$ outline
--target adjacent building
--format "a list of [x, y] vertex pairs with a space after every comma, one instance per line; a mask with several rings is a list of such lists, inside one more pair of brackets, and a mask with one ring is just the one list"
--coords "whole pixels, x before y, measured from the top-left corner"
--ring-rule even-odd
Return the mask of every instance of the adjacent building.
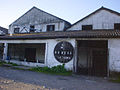
[[8, 34], [8, 29], [4, 28], [0, 26], [0, 35], [3, 35]]
[[[8, 29], [4, 28], [0, 26], [0, 36], [2, 36], [8, 34]], [[3, 57], [3, 52], [2, 54], [3, 50], [3, 44], [0, 43], [0, 59], [4, 58]]]

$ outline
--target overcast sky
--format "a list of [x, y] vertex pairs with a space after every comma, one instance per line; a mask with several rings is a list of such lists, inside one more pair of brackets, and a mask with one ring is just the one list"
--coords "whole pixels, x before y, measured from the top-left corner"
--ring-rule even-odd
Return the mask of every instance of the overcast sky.
[[119, 12], [120, 12], [120, 0], [1, 0], [0, 3], [0, 26], [7, 28], [8, 28], [9, 24], [10, 24], [26, 12], [34, 6], [38, 7], [38, 8], [43, 10], [54, 15], [66, 20], [73, 24], [74, 23], [82, 18], [96, 10], [102, 6], [103, 6], [116, 11]]

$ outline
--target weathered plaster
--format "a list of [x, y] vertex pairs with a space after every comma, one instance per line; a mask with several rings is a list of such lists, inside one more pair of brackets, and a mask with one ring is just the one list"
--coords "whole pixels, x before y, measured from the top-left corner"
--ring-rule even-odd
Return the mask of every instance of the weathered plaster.
[[[65, 28], [70, 26], [70, 24], [66, 22], [66, 21], [59, 18], [43, 11], [35, 7], [34, 7], [31, 9], [26, 13], [11, 24], [9, 27], [8, 33], [12, 33], [10, 34], [14, 33], [14, 28], [18, 27], [20, 28], [19, 32], [22, 33], [24, 33], [29, 32], [30, 26], [30, 25], [34, 25], [36, 30], [36, 32], [46, 32], [46, 26], [49, 25], [55, 25], [55, 31], [63, 31]], [[24, 28], [26, 29], [23, 29]]]
[[120, 72], [120, 39], [109, 39], [108, 42], [109, 56], [109, 67], [110, 71], [115, 71]]
[[[31, 66], [42, 66], [40, 65], [44, 66], [53, 67], [54, 66], [61, 65], [63, 64], [59, 62], [55, 59], [54, 55], [53, 51], [54, 53], [54, 49], [57, 43], [62, 41], [66, 41], [70, 42], [73, 46], [75, 49], [75, 39], [52, 39], [48, 40], [0, 40], [0, 43], [45, 43], [46, 44], [45, 55], [45, 63], [44, 64], [34, 63], [35, 64], [28, 62], [23, 62], [16, 60], [18, 61], [12, 60], [10, 61], [14, 62], [18, 64], [21, 64]], [[65, 64], [65, 68], [71, 70], [73, 70], [73, 66], [74, 56], [71, 61]]]
[[80, 22], [76, 24], [67, 30], [81, 30], [82, 29], [82, 25], [93, 25], [93, 29], [109, 29], [107, 30], [112, 29], [114, 29], [114, 23], [120, 23], [120, 16], [117, 15], [113, 13], [109, 12], [105, 10], [102, 10], [98, 12], [89, 17], [88, 17]]

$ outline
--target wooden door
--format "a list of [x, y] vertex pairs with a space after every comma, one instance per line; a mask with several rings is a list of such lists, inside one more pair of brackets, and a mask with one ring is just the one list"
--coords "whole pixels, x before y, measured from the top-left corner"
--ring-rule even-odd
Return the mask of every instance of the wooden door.
[[78, 75], [79, 74], [94, 76], [107, 76], [107, 49], [97, 48], [79, 48], [78, 53], [77, 68]]
[[105, 49], [92, 49], [92, 56], [91, 60], [92, 58], [92, 62], [91, 65], [92, 63], [91, 75], [98, 76], [107, 76], [107, 50]]
[[79, 48], [78, 50], [78, 54], [77, 67], [77, 73], [79, 74], [88, 75], [88, 51], [89, 53], [88, 48]]
[[36, 62], [36, 58], [35, 60], [36, 56], [36, 48], [26, 48], [25, 51], [25, 57], [27, 62]]

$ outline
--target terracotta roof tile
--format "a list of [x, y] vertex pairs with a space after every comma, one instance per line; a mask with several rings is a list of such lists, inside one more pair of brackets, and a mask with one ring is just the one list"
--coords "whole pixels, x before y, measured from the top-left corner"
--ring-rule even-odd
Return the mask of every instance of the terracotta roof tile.
[[30, 34], [32, 33], [28, 34], [13, 34], [12, 36], [8, 35], [4, 36], [0, 36], [0, 39], [6, 39], [4, 40], [11, 39], [48, 39], [63, 38], [120, 38], [120, 30], [91, 30], [87, 31], [83, 30], [85, 31], [80, 30], [78, 31], [69, 31], [55, 32], [48, 32], [34, 33]]

